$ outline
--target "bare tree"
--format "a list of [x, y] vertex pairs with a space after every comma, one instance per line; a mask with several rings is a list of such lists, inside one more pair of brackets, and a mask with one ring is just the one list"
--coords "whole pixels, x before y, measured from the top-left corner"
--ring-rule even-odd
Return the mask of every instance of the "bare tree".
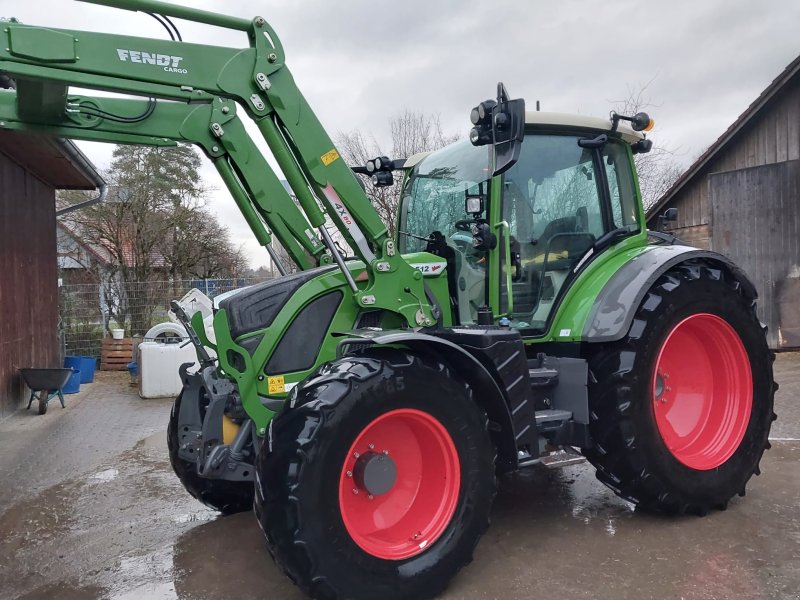
[[[678, 151], [665, 142], [660, 144], [652, 134], [648, 134], [654, 143], [650, 152], [642, 154], [637, 154], [634, 158], [636, 164], [645, 210], [653, 206], [669, 189], [680, 176], [684, 170], [677, 158]], [[630, 115], [655, 107], [647, 95], [647, 90], [652, 81], [637, 87], [628, 86], [626, 98], [614, 102], [614, 110], [621, 114]]]
[[[105, 269], [104, 300], [112, 319], [133, 333], [143, 333], [150, 327], [154, 311], [161, 301], [158, 291], [160, 286], [152, 285], [152, 281], [167, 279], [175, 280], [189, 276], [202, 277], [233, 276], [247, 266], [242, 253], [231, 244], [228, 232], [204, 206], [207, 191], [199, 175], [200, 158], [191, 146], [180, 145], [173, 148], [161, 148], [134, 146], [118, 146], [114, 151], [112, 164], [105, 176], [110, 185], [109, 201], [68, 213], [64, 219], [86, 244], [103, 250], [111, 259]], [[80, 199], [65, 193], [61, 198], [62, 202], [73, 202]]]
[[[460, 137], [455, 134], [446, 134], [443, 130], [438, 115], [430, 115], [406, 109], [389, 122], [391, 141], [391, 147], [389, 152], [377, 142], [374, 136], [365, 134], [358, 129], [347, 132], [340, 132], [336, 137], [337, 148], [349, 165], [356, 166], [364, 165], [368, 160], [380, 156], [387, 156], [393, 159], [401, 159], [408, 158], [418, 153], [436, 150], [452, 143]], [[390, 234], [394, 234], [400, 192], [401, 178], [396, 176], [394, 185], [383, 187], [375, 187], [369, 177], [358, 175], [363, 181], [366, 193], [379, 213]]]

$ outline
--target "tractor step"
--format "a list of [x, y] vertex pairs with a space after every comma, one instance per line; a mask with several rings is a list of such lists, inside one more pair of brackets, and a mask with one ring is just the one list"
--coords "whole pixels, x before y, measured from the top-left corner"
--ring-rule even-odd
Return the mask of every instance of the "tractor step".
[[540, 464], [548, 468], [552, 469], [586, 462], [586, 458], [574, 450], [570, 447], [566, 447], [553, 452], [540, 458]]
[[555, 409], [550, 409], [546, 410], [539, 410], [535, 412], [535, 418], [537, 426], [540, 426], [545, 424], [554, 422], [560, 425], [563, 422], [572, 419], [573, 415], [570, 411]]
[[552, 469], [578, 464], [585, 462], [586, 458], [571, 447], [565, 446], [556, 450], [543, 454], [537, 458], [533, 458], [525, 452], [520, 452], [519, 461], [519, 467], [521, 468], [539, 465]]
[[543, 388], [552, 387], [558, 384], [559, 374], [558, 369], [543, 367], [538, 368], [529, 368], [529, 376], [531, 388]]

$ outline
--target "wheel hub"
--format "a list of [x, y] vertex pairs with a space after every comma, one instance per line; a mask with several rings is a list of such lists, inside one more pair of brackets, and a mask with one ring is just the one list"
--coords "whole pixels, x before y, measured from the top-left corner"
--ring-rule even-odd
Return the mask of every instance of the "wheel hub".
[[379, 496], [391, 491], [397, 480], [397, 466], [393, 459], [386, 454], [373, 452], [370, 451], [358, 458], [353, 469], [353, 478], [356, 486], [373, 496]]

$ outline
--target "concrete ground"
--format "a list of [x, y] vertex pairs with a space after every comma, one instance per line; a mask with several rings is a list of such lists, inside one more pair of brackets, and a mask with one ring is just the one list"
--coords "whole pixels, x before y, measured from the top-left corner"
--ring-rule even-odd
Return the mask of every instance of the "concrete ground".
[[[222, 518], [187, 495], [168, 466], [165, 432], [171, 400], [140, 400], [121, 374], [102, 373], [78, 395], [68, 396], [64, 411], [55, 402], [44, 417], [23, 410], [0, 422], [0, 598], [77, 600], [258, 599], [302, 600], [303, 596], [280, 574], [265, 552], [259, 529], [251, 513]], [[735, 499], [727, 510], [704, 517], [662, 518], [637, 512], [596, 481], [591, 467], [584, 464], [553, 471], [533, 469], [503, 479], [494, 508], [492, 526], [477, 548], [474, 562], [455, 579], [442, 598], [467, 600], [551, 598], [647, 599], [800, 598], [800, 409], [796, 400], [800, 392], [800, 354], [781, 354], [776, 361], [776, 378], [781, 385], [776, 404], [779, 419], [772, 429], [773, 446], [761, 463], [763, 474], [749, 483], [747, 497]]]

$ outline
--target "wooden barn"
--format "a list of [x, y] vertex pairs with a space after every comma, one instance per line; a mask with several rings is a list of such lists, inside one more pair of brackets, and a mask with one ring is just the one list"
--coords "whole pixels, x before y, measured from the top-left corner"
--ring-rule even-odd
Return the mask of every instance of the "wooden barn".
[[77, 189], [92, 189], [105, 183], [89, 162], [71, 142], [40, 136], [0, 130], [0, 308], [0, 417], [10, 413], [19, 406], [26, 394], [17, 367], [60, 367], [62, 358], [58, 333], [58, 271], [56, 244], [56, 219], [55, 190], [60, 188]]
[[772, 349], [800, 347], [800, 56], [770, 84], [736, 121], [697, 160], [648, 212], [648, 227], [657, 228], [660, 216], [669, 208], [678, 208], [678, 219], [664, 228], [692, 245], [722, 253], [741, 265], [753, 280], [759, 292], [759, 317], [769, 326], [768, 341]]

